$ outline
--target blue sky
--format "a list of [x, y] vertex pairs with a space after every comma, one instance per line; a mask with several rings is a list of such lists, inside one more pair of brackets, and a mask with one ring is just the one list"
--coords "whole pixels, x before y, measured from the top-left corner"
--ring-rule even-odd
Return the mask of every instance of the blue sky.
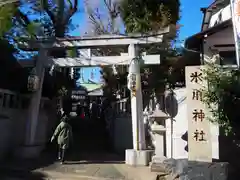
[[101, 82], [100, 73], [101, 68], [99, 67], [84, 67], [86, 68], [81, 68], [80, 73], [82, 77], [83, 74], [83, 78], [80, 78], [77, 82], [81, 84], [82, 83], [87, 83], [88, 81], [89, 80], [97, 83]]
[[74, 31], [70, 33], [73, 36], [80, 36], [83, 28], [85, 28], [86, 24], [86, 19], [87, 19], [84, 14], [83, 12], [84, 6], [84, 0], [78, 0], [79, 2], [79, 10], [72, 18], [73, 23], [79, 26], [74, 30]]
[[184, 26], [180, 29], [180, 34], [179, 36], [180, 40], [183, 40], [192, 35], [200, 31], [202, 20], [202, 13], [200, 10], [200, 8], [204, 7], [208, 7], [214, 0], [195, 0], [194, 2], [189, 0], [181, 0], [181, 17], [180, 24]]
[[[200, 12], [200, 8], [209, 6], [214, 0], [195, 0], [194, 3], [192, 1], [188, 0], [181, 0], [181, 19], [179, 23], [179, 24], [183, 25], [180, 30], [179, 39], [179, 40], [183, 40], [192, 35], [199, 32], [201, 28], [202, 21], [203, 15], [201, 11]], [[79, 24], [79, 28], [75, 29], [70, 35], [77, 36], [81, 35], [82, 30], [86, 27], [86, 19], [87, 19], [82, 12], [78, 12], [73, 18], [73, 22], [77, 24]], [[88, 68], [83, 72], [84, 79], [89, 79], [91, 75], [92, 68]], [[83, 0], [79, 0], [79, 4], [82, 9], [83, 6]], [[96, 77], [95, 75], [96, 80], [100, 80], [99, 76], [98, 78], [99, 73], [96, 73]]]

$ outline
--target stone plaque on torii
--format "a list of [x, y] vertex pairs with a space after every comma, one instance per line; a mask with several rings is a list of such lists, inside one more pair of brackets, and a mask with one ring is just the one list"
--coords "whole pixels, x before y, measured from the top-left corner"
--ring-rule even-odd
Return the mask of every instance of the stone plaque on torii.
[[[36, 128], [38, 123], [39, 106], [40, 102], [42, 89], [42, 85], [44, 77], [45, 67], [57, 66], [62, 67], [75, 67], [90, 66], [115, 65], [119, 64], [124, 65], [129, 65], [129, 73], [136, 73], [140, 75], [140, 65], [139, 58], [143, 59], [145, 64], [160, 64], [160, 55], [148, 55], [144, 53], [140, 55], [138, 49], [147, 45], [152, 44], [154, 45], [163, 43], [165, 38], [175, 35], [175, 28], [168, 27], [155, 34], [151, 34], [145, 35], [141, 34], [127, 35], [126, 36], [120, 35], [105, 35], [94, 37], [76, 37], [34, 40], [23, 40], [18, 44], [21, 49], [27, 51], [39, 51], [38, 56], [36, 60], [21, 60], [20, 63], [24, 67], [36, 67], [37, 74], [40, 78], [40, 86], [39, 90], [33, 93], [29, 107], [29, 123], [26, 135], [25, 146], [21, 149], [23, 156], [34, 154], [31, 152], [37, 152], [35, 146], [31, 146], [35, 143]], [[140, 84], [139, 88], [136, 90], [135, 95], [131, 97], [132, 128], [133, 130], [133, 150], [126, 150], [126, 163], [133, 165], [148, 165], [150, 159], [145, 157], [150, 157], [146, 148], [144, 128], [143, 118], [141, 80], [139, 77], [136, 83]], [[121, 53], [120, 56], [92, 56], [91, 50], [95, 48], [108, 47], [120, 47], [122, 46], [128, 46], [128, 53]], [[53, 58], [47, 56], [47, 51], [53, 49], [70, 49], [74, 47], [78, 49], [83, 56], [72, 58], [67, 57], [65, 58]]]

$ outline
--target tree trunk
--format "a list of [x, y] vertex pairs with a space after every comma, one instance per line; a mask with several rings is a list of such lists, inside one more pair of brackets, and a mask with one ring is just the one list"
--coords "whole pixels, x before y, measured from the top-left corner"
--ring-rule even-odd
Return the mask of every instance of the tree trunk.
[[[53, 49], [52, 51], [51, 49], [50, 56], [53, 56], [55, 58], [62, 58], [66, 57], [66, 50], [64, 49]], [[55, 26], [55, 36], [58, 38], [64, 38], [65, 34], [65, 25], [59, 24], [60, 25]]]

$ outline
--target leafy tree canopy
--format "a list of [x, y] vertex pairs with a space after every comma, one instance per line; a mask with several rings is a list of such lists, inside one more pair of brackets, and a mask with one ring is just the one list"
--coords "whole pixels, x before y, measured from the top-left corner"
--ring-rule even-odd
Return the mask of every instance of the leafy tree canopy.
[[158, 31], [158, 29], [168, 26], [169, 24], [173, 24], [175, 25], [178, 21], [179, 20], [180, 2], [179, 0], [122, 0], [120, 4], [120, 13], [126, 28], [127, 33], [128, 32], [134, 32], [145, 33], [151, 31]]
[[15, 14], [17, 11], [17, 7], [16, 3], [10, 3], [2, 4], [0, 0], [0, 37], [3, 37], [5, 34], [7, 32], [12, 28], [13, 24], [12, 18]]
[[[1, 0], [0, 1], [0, 37], [8, 40], [15, 45], [16, 51], [12, 51], [12, 53], [16, 53], [18, 58], [31, 58], [37, 54], [36, 52], [29, 52], [21, 51], [21, 48], [17, 44], [21, 37], [29, 37], [34, 40], [40, 36], [49, 37], [62, 37], [66, 36], [68, 32], [76, 28], [71, 21], [73, 15], [77, 12], [78, 8], [78, 0], [57, 0], [59, 1], [51, 0], [26, 0], [16, 1], [18, 0], [6, 1], [7, 2], [11, 2], [3, 5]], [[46, 72], [44, 85], [46, 85], [48, 89], [44, 88], [44, 92], [47, 92], [47, 96], [54, 96], [63, 86], [68, 88], [73, 86], [73, 81], [68, 75], [61, 72], [57, 70], [51, 77], [48, 72]], [[59, 57], [63, 57], [66, 55], [74, 56], [75, 51], [71, 49], [68, 53], [64, 48], [63, 50], [53, 51], [49, 52], [51, 56]], [[22, 79], [27, 80], [28, 73], [27, 72], [23, 75]], [[21, 80], [16, 82], [22, 82]]]
[[[122, 25], [123, 23], [126, 28], [126, 33], [146, 33], [157, 30], [171, 24], [176, 24], [179, 18], [179, 7], [180, 5], [178, 1], [161, 1], [153, 0], [147, 1], [135, 0], [125, 0], [119, 1], [115, 0], [103, 0], [105, 6], [100, 8], [91, 6], [93, 0], [87, 0], [87, 8], [89, 15], [89, 19], [92, 26], [90, 34], [120, 34]], [[142, 87], [146, 95], [150, 95], [155, 91], [161, 91], [167, 82], [171, 82], [173, 85], [178, 79], [172, 77], [180, 74], [179, 71], [173, 73], [169, 72], [170, 67], [172, 66], [173, 62], [169, 57], [177, 59], [176, 57], [176, 53], [171, 47], [170, 42], [166, 42], [158, 46], [152, 44], [141, 50], [151, 54], [161, 54], [161, 65], [146, 65], [141, 68], [142, 82]], [[120, 87], [125, 87], [127, 83], [127, 76], [128, 72], [125, 70], [129, 67], [123, 67], [116, 65], [117, 75], [113, 73], [113, 68], [110, 66], [106, 66], [102, 67], [102, 76], [105, 81], [104, 92], [110, 95], [116, 94]], [[117, 55], [121, 52], [127, 52], [120, 48], [113, 52]], [[110, 53], [106, 50], [103, 54], [107, 55]], [[155, 6], [157, 1], [159, 6]]]
[[221, 66], [214, 64], [209, 64], [204, 71], [205, 77], [209, 85], [203, 89], [204, 98], [203, 99], [205, 104], [209, 107], [212, 116], [207, 116], [211, 122], [216, 123], [221, 127], [225, 134], [235, 135], [238, 134], [240, 124], [239, 122], [240, 114], [235, 110], [240, 108], [240, 88], [239, 90], [240, 82], [240, 69], [235, 69], [225, 68]]

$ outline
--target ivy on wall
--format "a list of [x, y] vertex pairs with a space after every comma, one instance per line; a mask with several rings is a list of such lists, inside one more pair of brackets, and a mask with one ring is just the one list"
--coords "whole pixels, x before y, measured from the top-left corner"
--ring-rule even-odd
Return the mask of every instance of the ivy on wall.
[[206, 79], [208, 83], [208, 87], [203, 88], [203, 100], [206, 105], [210, 108], [211, 115], [208, 117], [210, 121], [214, 123], [218, 123], [220, 127], [226, 135], [237, 135], [237, 130], [240, 125], [240, 69], [235, 69], [225, 68], [221, 66], [215, 64], [211, 64], [206, 66], [206, 67], [203, 71]]

